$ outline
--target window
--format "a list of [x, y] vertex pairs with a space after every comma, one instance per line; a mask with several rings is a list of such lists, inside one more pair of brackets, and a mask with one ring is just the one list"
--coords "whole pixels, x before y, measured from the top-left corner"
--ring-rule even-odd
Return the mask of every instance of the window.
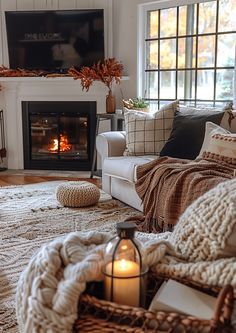
[[215, 0], [190, 3], [190, 1], [182, 1], [180, 6], [175, 7], [180, 1], [160, 1], [140, 7], [140, 25], [141, 29], [139, 35], [140, 50], [139, 59], [139, 94], [149, 100], [152, 106], [159, 107], [167, 101], [179, 99], [187, 104], [208, 104], [214, 106], [233, 100], [233, 83], [235, 79], [236, 29], [236, 0]]

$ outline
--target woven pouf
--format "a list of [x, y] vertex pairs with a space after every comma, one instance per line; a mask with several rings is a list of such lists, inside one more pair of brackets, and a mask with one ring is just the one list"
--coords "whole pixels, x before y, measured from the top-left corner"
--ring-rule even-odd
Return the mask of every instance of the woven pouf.
[[84, 207], [93, 205], [97, 203], [100, 197], [100, 192], [97, 186], [91, 183], [84, 181], [69, 181], [59, 185], [56, 190], [56, 195], [57, 199], [61, 204], [62, 205], [68, 207]]

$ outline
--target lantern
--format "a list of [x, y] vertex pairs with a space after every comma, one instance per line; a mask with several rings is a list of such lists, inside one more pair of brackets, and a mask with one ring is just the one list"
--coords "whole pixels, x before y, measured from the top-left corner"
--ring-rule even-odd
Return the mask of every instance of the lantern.
[[105, 300], [136, 307], [143, 306], [145, 297], [145, 277], [147, 270], [142, 261], [141, 246], [137, 240], [134, 237], [136, 226], [133, 222], [123, 222], [117, 224], [117, 237], [110, 240], [105, 249], [105, 263], [103, 271], [105, 276], [104, 282]]

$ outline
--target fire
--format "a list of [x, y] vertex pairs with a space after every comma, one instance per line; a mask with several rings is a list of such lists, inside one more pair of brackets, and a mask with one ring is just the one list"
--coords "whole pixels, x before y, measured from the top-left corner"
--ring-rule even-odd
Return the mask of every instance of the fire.
[[[72, 149], [72, 145], [68, 142], [67, 136], [61, 134], [60, 137], [60, 152], [63, 152], [68, 151]], [[48, 150], [51, 152], [57, 152], [59, 146], [58, 139], [53, 139], [52, 142], [53, 140], [52, 144], [49, 145]]]

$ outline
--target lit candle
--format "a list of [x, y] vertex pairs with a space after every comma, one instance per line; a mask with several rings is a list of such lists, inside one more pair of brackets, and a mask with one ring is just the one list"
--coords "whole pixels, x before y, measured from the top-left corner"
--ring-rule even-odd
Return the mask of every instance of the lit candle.
[[[114, 261], [113, 278], [113, 301], [117, 303], [122, 304], [133, 306], [139, 306], [140, 290], [140, 277], [132, 277], [140, 275], [140, 267], [138, 263], [128, 260], [122, 259]], [[107, 300], [111, 300], [111, 277], [105, 275], [105, 297]], [[106, 265], [106, 273], [112, 276], [112, 264], [111, 262]]]

